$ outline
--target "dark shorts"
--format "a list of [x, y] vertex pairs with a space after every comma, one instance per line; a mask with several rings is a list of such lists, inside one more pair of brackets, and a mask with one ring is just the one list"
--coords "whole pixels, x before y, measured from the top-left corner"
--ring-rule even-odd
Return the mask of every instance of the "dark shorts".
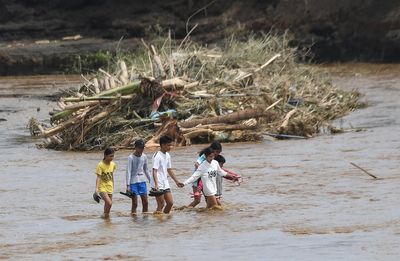
[[160, 189], [155, 193], [153, 193], [154, 189], [152, 188], [149, 193], [149, 196], [159, 196], [163, 195], [167, 193], [171, 193], [171, 192], [170, 188], [166, 189], [162, 190], [164, 189]]
[[137, 195], [142, 196], [147, 195], [147, 189], [146, 182], [140, 182], [138, 183], [130, 184], [130, 187], [131, 191]]

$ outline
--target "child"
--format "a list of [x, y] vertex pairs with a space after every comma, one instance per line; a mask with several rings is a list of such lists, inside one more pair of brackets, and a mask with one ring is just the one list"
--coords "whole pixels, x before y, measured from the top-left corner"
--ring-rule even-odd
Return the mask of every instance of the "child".
[[155, 214], [159, 214], [163, 213], [168, 214], [173, 206], [173, 199], [168, 179], [168, 175], [173, 179], [178, 187], [183, 187], [183, 185], [175, 176], [171, 166], [171, 158], [169, 153], [168, 153], [171, 149], [172, 143], [172, 139], [167, 136], [162, 136], [159, 141], [160, 145], [160, 151], [156, 152], [153, 157], [153, 161], [152, 176], [151, 185], [152, 189], [149, 195], [156, 197], [157, 205], [157, 209]]
[[145, 145], [143, 140], [136, 140], [134, 144], [134, 151], [128, 158], [128, 162], [126, 172], [126, 183], [127, 187], [126, 189], [127, 193], [132, 200], [131, 215], [136, 215], [137, 201], [137, 195], [141, 196], [142, 206], [142, 212], [148, 212], [148, 201], [147, 194], [146, 177], [149, 183], [151, 179], [149, 174], [147, 162], [147, 156], [143, 153]]
[[[194, 181], [192, 185], [193, 193], [193, 200], [189, 205], [190, 207], [194, 207], [200, 203], [201, 199], [201, 192], [203, 188], [203, 185], [201, 179], [197, 179], [199, 180]], [[212, 142], [209, 148], [211, 148], [215, 156], [219, 155], [222, 151], [222, 145], [217, 141], [213, 141], [215, 142]], [[199, 157], [195, 163], [195, 171], [201, 163], [205, 161], [206, 158], [204, 153], [205, 149], [204, 149], [199, 153]]]
[[[229, 174], [232, 174], [229, 176], [225, 176], [224, 178], [237, 182], [240, 186], [241, 177], [240, 175], [228, 170], [223, 168], [223, 164], [224, 165], [226, 161], [224, 157], [222, 155], [218, 155], [213, 158], [219, 163], [220, 168], [222, 169]], [[217, 190], [216, 196], [219, 204], [219, 201], [222, 197], [222, 180], [223, 180], [221, 176], [217, 176], [216, 180]], [[231, 178], [234, 177], [234, 179]]]
[[218, 206], [218, 202], [216, 198], [217, 189], [216, 180], [216, 175], [227, 176], [231, 178], [235, 180], [235, 178], [220, 168], [220, 167], [217, 161], [213, 160], [214, 156], [214, 152], [211, 147], [207, 148], [203, 151], [206, 159], [204, 162], [199, 165], [197, 169], [190, 178], [183, 182], [184, 186], [191, 183], [201, 177], [203, 184], [203, 192], [206, 198], [207, 208], [213, 208]]
[[100, 193], [101, 198], [105, 201], [104, 209], [104, 218], [108, 218], [112, 204], [112, 196], [114, 184], [114, 176], [113, 174], [116, 168], [116, 164], [112, 161], [114, 157], [114, 150], [110, 148], [106, 148], [104, 152], [104, 156], [103, 160], [99, 162], [98, 166], [97, 166], [95, 174], [97, 175], [96, 182], [96, 194]]

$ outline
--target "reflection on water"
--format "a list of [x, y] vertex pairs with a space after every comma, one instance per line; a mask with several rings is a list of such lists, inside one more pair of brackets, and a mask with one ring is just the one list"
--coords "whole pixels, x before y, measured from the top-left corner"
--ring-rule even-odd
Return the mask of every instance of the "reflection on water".
[[[0, 81], [0, 117], [7, 121], [0, 121], [1, 174], [0, 193], [0, 259], [59, 259], [98, 258], [117, 260], [200, 260], [207, 259], [260, 260], [397, 260], [399, 255], [400, 233], [399, 187], [400, 109], [400, 77], [389, 70], [379, 75], [365, 73], [363, 68], [360, 74], [338, 74], [334, 81], [344, 88], [358, 88], [372, 106], [352, 113], [337, 122], [337, 126], [345, 128], [365, 128], [360, 132], [350, 132], [334, 136], [322, 136], [308, 140], [264, 141], [260, 143], [223, 144], [223, 153], [227, 160], [226, 167], [242, 174], [244, 182], [239, 186], [224, 182], [223, 210], [204, 210], [204, 201], [199, 208], [193, 209], [185, 207], [190, 201], [190, 188], [172, 188], [175, 204], [174, 212], [169, 215], [139, 214], [133, 218], [130, 214], [130, 199], [119, 194], [125, 187], [125, 164], [130, 151], [117, 151], [115, 157], [117, 166], [114, 202], [110, 219], [101, 218], [103, 205], [91, 200], [95, 184], [94, 169], [102, 153], [79, 153], [38, 150], [25, 127], [30, 116], [45, 120], [54, 103], [41, 98], [49, 85], [44, 78], [18, 79], [24, 87], [10, 91], [4, 79]], [[190, 175], [196, 154], [203, 146], [193, 146], [173, 149], [172, 159], [178, 178], [182, 180]], [[382, 179], [376, 181], [348, 163], [355, 163]], [[56, 77], [49, 82], [70, 81], [62, 75], [61, 80]], [[149, 210], [155, 210], [156, 204], [151, 197]], [[23, 93], [28, 86], [28, 97]], [[146, 151], [150, 161], [151, 151]]]

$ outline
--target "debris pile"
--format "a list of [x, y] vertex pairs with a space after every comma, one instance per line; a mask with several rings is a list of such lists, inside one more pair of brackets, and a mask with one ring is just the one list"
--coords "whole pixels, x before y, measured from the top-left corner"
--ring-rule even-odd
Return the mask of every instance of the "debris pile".
[[360, 106], [358, 99], [358, 91], [346, 92], [336, 88], [323, 76], [314, 72], [312, 68], [297, 62], [300, 57], [296, 51], [288, 47], [286, 36], [265, 35], [261, 38], [252, 36], [243, 41], [229, 37], [221, 47], [208, 48], [197, 45], [187, 37], [178, 45], [174, 46], [169, 36], [159, 45], [147, 45], [143, 40], [143, 49], [129, 59], [120, 57], [108, 71], [101, 69], [94, 75], [83, 77], [85, 83], [77, 90], [71, 90], [57, 102], [58, 108], [50, 112], [51, 118], [47, 124], [32, 118], [29, 123], [31, 135], [44, 138], [43, 147], [61, 150], [92, 150], [112, 146], [119, 148], [130, 148], [133, 140], [141, 138], [147, 141], [146, 147], [158, 146], [158, 137], [165, 134], [172, 137], [179, 146], [195, 143], [208, 143], [213, 140], [225, 142], [250, 141], [258, 140], [265, 134], [288, 136], [311, 137], [319, 133], [321, 127], [326, 128], [332, 119], [339, 117]]

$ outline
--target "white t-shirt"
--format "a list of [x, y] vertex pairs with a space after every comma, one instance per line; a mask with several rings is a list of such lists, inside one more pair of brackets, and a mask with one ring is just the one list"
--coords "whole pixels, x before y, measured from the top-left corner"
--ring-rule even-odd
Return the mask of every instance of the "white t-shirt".
[[223, 170], [220, 167], [218, 162], [214, 160], [212, 160], [210, 164], [208, 161], [202, 161], [204, 162], [200, 164], [198, 168], [189, 179], [188, 179], [183, 183], [186, 185], [191, 183], [199, 178], [201, 178], [201, 179], [203, 183], [203, 192], [205, 196], [211, 196], [216, 194], [217, 192], [216, 177], [217, 175], [226, 176], [227, 173]]
[[147, 156], [144, 154], [140, 155], [142, 156], [137, 156], [133, 154], [130, 154], [128, 158], [128, 162], [126, 172], [126, 184], [128, 185], [141, 182], [145, 182], [146, 180], [146, 176], [149, 181], [150, 181], [150, 177], [148, 169]]
[[[164, 153], [160, 151], [157, 151], [153, 156], [153, 169], [157, 169], [158, 188], [161, 189], [166, 190], [164, 189], [169, 189], [170, 187], [168, 179], [168, 169], [171, 168], [171, 158], [169, 153], [168, 152]], [[155, 189], [155, 184], [152, 175], [151, 183], [151, 187]]]

